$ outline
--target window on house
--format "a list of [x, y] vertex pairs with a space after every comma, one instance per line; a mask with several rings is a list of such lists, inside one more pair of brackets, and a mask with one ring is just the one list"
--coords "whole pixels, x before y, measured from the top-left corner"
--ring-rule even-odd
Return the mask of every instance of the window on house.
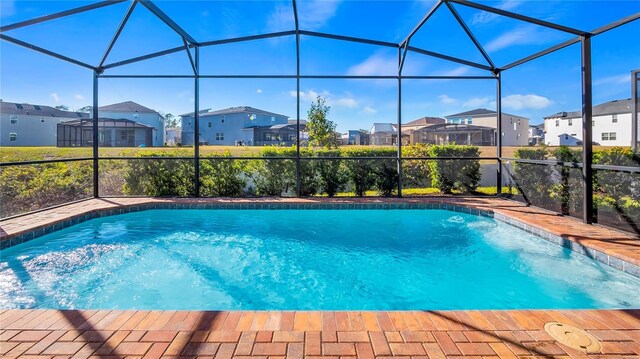
[[273, 116], [271, 116], [271, 121], [273, 124], [276, 120], [277, 119]]
[[34, 107], [36, 110], [41, 111], [41, 107], [37, 105], [34, 105]]
[[568, 125], [571, 126], [573, 125], [573, 123], [572, 119], [568, 119]]
[[617, 123], [618, 121], [617, 114], [613, 114], [612, 117], [612, 123]]
[[221, 124], [224, 124], [225, 122], [225, 118], [224, 114], [221, 118]]
[[10, 116], [10, 124], [17, 124], [18, 118], [17, 116]]
[[473, 122], [472, 118], [469, 118], [467, 122], [467, 124], [472, 124]]
[[560, 123], [560, 121], [559, 120], [555, 120], [555, 127], [559, 127]]
[[510, 118], [510, 124], [513, 124], [513, 118]]
[[136, 113], [137, 114], [133, 114], [133, 118], [136, 119], [138, 119], [138, 114]]
[[191, 126], [191, 121], [188, 121], [188, 125]]
[[609, 140], [609, 133], [602, 133], [601, 138], [604, 142], [605, 141]]
[[224, 139], [224, 133], [216, 133], [216, 136], [215, 137], [216, 141], [223, 141]]
[[16, 141], [17, 139], [17, 133], [9, 133], [9, 141]]
[[564, 138], [565, 136], [565, 140], [568, 140], [569, 136], [565, 134]]
[[208, 127], [211, 128], [212, 127], [212, 123], [210, 120], [208, 123]]
[[596, 126], [595, 125], [595, 120], [592, 120], [592, 127]]
[[23, 108], [24, 107], [20, 104], [16, 104], [16, 106], [17, 108], [22, 110]]
[[612, 141], [617, 139], [617, 135], [616, 132], [613, 132], [609, 133], [609, 140], [613, 140]]
[[45, 121], [45, 118], [41, 118], [40, 121], [42, 123], [46, 122]]

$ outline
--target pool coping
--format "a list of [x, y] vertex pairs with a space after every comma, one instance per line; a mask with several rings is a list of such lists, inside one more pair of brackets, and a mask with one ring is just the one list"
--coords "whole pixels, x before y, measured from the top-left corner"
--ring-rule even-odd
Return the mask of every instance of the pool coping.
[[200, 199], [192, 198], [138, 198], [124, 197], [120, 198], [90, 199], [23, 216], [0, 220], [0, 250], [14, 246], [42, 236], [92, 219], [127, 213], [156, 209], [251, 209], [274, 210], [317, 209], [365, 210], [372, 209], [440, 209], [494, 218], [496, 220], [508, 224], [604, 264], [640, 278], [640, 237], [635, 235], [600, 226], [587, 225], [572, 217], [567, 217], [535, 207], [527, 206], [518, 202], [496, 198], [474, 198], [438, 197], [416, 198], [304, 198], [257, 198], [247, 199], [213, 198]]

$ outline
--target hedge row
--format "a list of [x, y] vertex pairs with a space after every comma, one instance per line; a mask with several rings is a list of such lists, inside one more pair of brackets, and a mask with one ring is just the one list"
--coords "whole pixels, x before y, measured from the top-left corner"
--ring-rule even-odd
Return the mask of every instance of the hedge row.
[[[384, 196], [392, 196], [397, 192], [398, 182], [397, 159], [374, 159], [378, 157], [396, 157], [396, 150], [384, 148], [319, 149], [300, 148], [300, 156], [309, 160], [300, 161], [300, 189], [303, 196], [324, 195], [333, 196], [342, 191], [349, 191], [360, 197], [372, 190]], [[259, 154], [265, 160], [238, 160], [231, 158], [230, 152], [208, 155], [200, 161], [200, 194], [207, 197], [222, 196], [271, 196], [294, 195], [296, 186], [296, 161], [291, 159], [275, 160], [269, 158], [296, 157], [296, 148], [264, 147]], [[77, 162], [44, 164], [35, 166], [5, 166], [0, 174], [0, 216], [4, 217], [92, 196], [92, 161]], [[173, 158], [192, 156], [189, 150], [147, 151], [136, 155], [142, 159], [131, 160], [106, 160], [100, 162], [100, 195], [191, 196], [195, 194], [193, 161]], [[445, 193], [476, 190], [480, 177], [480, 160], [457, 161], [451, 160], [433, 161], [403, 160], [404, 187], [434, 187]], [[479, 157], [479, 151], [477, 147], [451, 145], [443, 146], [416, 145], [403, 148], [405, 157]], [[355, 160], [339, 159], [342, 157], [362, 157]], [[159, 159], [143, 159], [145, 157], [159, 157]], [[321, 158], [339, 158], [336, 160], [325, 160]]]
[[[514, 179], [520, 192], [534, 205], [550, 209], [568, 215], [580, 215], [582, 211], [582, 169], [562, 166], [521, 163], [514, 163]], [[594, 192], [594, 205], [598, 217], [597, 222], [626, 229], [630, 228], [640, 232], [640, 175], [636, 173], [622, 172], [603, 170], [593, 170]], [[516, 158], [539, 160], [554, 159], [564, 162], [581, 163], [582, 151], [563, 146], [552, 150], [540, 148], [533, 149], [525, 148], [517, 150], [515, 154]], [[640, 167], [640, 155], [632, 152], [630, 148], [612, 147], [595, 152], [593, 158], [593, 164]]]

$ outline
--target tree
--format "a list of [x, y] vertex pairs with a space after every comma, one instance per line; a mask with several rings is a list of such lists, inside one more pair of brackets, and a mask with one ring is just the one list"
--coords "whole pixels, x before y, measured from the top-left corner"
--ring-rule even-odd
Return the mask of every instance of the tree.
[[174, 127], [178, 126], [178, 120], [175, 116], [170, 113], [166, 113], [168, 114], [163, 114], [163, 116], [165, 127]]
[[308, 118], [306, 128], [309, 135], [309, 145], [328, 148], [337, 147], [335, 135], [336, 124], [327, 118], [330, 107], [325, 104], [326, 100], [319, 95], [311, 105], [311, 106], [308, 112]]
[[69, 111], [70, 108], [68, 106], [64, 105], [57, 105], [59, 106], [55, 106], [55, 110], [56, 109], [64, 111]]
[[93, 106], [85, 106], [78, 109], [77, 108], [77, 112], [84, 113], [92, 113], [93, 111]]

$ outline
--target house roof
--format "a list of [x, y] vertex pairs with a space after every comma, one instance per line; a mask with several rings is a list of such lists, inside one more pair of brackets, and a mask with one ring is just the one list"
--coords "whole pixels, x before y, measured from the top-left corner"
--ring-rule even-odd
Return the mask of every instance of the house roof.
[[445, 123], [446, 120], [442, 118], [436, 117], [423, 117], [418, 119], [404, 124], [404, 125], [411, 126], [428, 125]]
[[119, 103], [98, 107], [99, 111], [122, 112], [129, 113], [133, 112], [138, 113], [154, 113], [159, 115], [159, 113], [154, 110], [141, 105], [135, 102], [131, 101], [127, 101]]
[[[623, 99], [615, 100], [607, 102], [594, 106], [593, 105], [592, 114], [594, 116], [610, 115], [614, 114], [631, 113], [633, 107], [633, 103], [630, 97], [629, 99]], [[544, 117], [544, 119], [557, 118], [582, 118], [582, 113], [580, 109], [579, 111], [563, 112], [559, 112], [555, 114]]]
[[[479, 108], [477, 109], [450, 115], [444, 117], [446, 118], [457, 117], [480, 117], [497, 116], [497, 112], [493, 110], [490, 110], [482, 108]], [[502, 111], [502, 115], [504, 115], [516, 117], [522, 117], [522, 116], [510, 114], [503, 112]]]
[[[127, 119], [120, 119], [102, 118], [98, 119], [99, 126], [104, 127], [116, 127], [139, 128], [146, 128], [153, 129], [153, 127], [149, 126]], [[93, 126], [93, 121], [69, 120], [71, 121], [65, 121], [59, 124], [61, 125], [89, 127]]]
[[[196, 112], [189, 112], [191, 113], [187, 113], [179, 115], [179, 117], [193, 117], [195, 113]], [[212, 108], [207, 108], [209, 109], [204, 109], [199, 111], [199, 114], [202, 114], [207, 113], [212, 110], [210, 109]]]
[[438, 132], [459, 131], [473, 131], [486, 130], [495, 131], [496, 129], [491, 127], [474, 125], [462, 124], [435, 124], [437, 125], [428, 126], [414, 131], [414, 133], [419, 132]]
[[273, 116], [284, 117], [288, 119], [288, 116], [283, 115], [259, 109], [254, 108], [249, 106], [239, 106], [237, 107], [232, 107], [224, 109], [212, 111], [206, 112], [208, 113], [201, 114], [201, 117], [220, 115], [235, 114], [240, 113], [257, 114], [267, 116]]
[[90, 118], [90, 114], [86, 113], [75, 112], [59, 110], [49, 106], [41, 105], [35, 105], [24, 103], [20, 104], [11, 102], [0, 101], [0, 113], [4, 114], [25, 115], [45, 117], [81, 118]]
[[396, 132], [397, 130], [395, 125], [391, 123], [374, 123], [372, 127], [370, 132], [373, 134], [373, 133], [386, 132]]

